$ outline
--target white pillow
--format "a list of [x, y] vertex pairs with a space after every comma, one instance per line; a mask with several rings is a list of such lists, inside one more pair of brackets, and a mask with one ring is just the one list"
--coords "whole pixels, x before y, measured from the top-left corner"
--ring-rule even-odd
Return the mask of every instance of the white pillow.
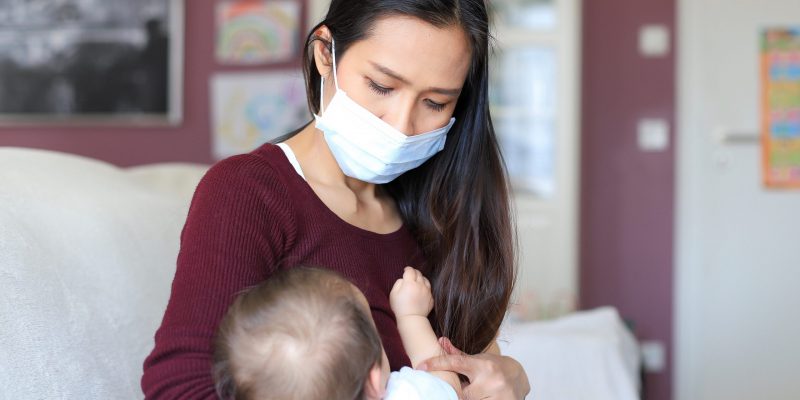
[[198, 183], [209, 167], [201, 164], [183, 163], [162, 163], [132, 167], [126, 169], [126, 173], [129, 178], [155, 191], [169, 195], [178, 196], [189, 202]]
[[566, 400], [581, 399], [604, 400], [639, 400], [639, 353], [636, 340], [624, 325], [616, 310], [610, 306], [594, 310], [578, 312], [553, 320], [534, 322], [516, 322], [508, 321], [503, 325], [498, 341], [502, 354], [511, 356], [522, 364], [528, 375], [532, 388], [530, 398], [541, 400]]
[[[102, 162], [72, 155], [29, 149], [0, 148], [0, 291], [0, 346], [4, 353], [0, 360], [0, 399], [47, 399], [142, 398], [139, 382], [142, 372], [142, 362], [153, 346], [153, 335], [160, 322], [168, 297], [179, 245], [179, 234], [185, 220], [191, 193], [171, 194], [152, 188], [129, 176], [124, 170]], [[204, 169], [198, 166], [197, 181]]]

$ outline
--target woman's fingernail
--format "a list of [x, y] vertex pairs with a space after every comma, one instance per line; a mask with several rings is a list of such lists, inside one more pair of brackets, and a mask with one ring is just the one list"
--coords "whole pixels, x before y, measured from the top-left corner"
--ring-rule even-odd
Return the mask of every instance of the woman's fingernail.
[[444, 338], [443, 340], [443, 344], [441, 344], [445, 347], [451, 348], [453, 347], [452, 343], [448, 338]]

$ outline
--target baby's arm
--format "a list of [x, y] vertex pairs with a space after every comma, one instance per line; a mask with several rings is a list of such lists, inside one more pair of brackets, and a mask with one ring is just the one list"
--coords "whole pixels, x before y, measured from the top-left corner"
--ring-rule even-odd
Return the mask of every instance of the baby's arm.
[[[416, 368], [420, 363], [430, 358], [442, 355], [443, 351], [440, 345], [427, 317], [433, 307], [433, 300], [430, 283], [417, 269], [406, 267], [402, 278], [397, 280], [390, 293], [390, 304], [396, 318], [398, 328], [405, 350], [411, 361], [412, 367]], [[461, 398], [461, 393], [460, 381], [455, 373], [437, 371], [432, 373], [450, 384]]]

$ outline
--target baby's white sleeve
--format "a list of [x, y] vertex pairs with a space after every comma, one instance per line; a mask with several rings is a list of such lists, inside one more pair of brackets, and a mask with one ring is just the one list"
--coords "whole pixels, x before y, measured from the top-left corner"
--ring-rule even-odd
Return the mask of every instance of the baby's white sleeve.
[[412, 369], [408, 367], [403, 367], [400, 371], [392, 372], [388, 381], [384, 400], [458, 400], [455, 390], [445, 381], [427, 372]]

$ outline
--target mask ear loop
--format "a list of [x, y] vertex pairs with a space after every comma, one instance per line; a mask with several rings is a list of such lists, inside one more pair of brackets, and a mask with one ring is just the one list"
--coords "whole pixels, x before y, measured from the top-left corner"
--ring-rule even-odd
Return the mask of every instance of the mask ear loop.
[[[334, 81], [337, 91], [339, 90], [338, 83], [336, 62], [335, 41], [332, 37], [332, 47], [333, 67]], [[320, 115], [324, 114], [324, 86], [325, 78], [321, 76], [320, 100]]]
[[325, 78], [321, 76], [320, 95], [320, 114], [321, 116], [324, 112], [324, 86]]

